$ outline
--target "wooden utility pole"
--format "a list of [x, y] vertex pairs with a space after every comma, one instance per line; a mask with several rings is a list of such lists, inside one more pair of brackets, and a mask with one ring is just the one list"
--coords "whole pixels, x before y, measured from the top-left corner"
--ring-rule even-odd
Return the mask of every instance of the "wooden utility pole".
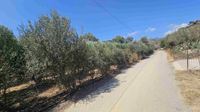
[[189, 68], [189, 59], [188, 48], [187, 49], [187, 72]]
[[186, 40], [187, 44], [187, 72], [189, 69], [189, 47], [190, 43], [189, 45], [189, 40], [187, 36]]
[[189, 42], [189, 38], [187, 34], [188, 33], [186, 29], [185, 28], [184, 33], [186, 37], [186, 46], [187, 52], [186, 50], [187, 54], [186, 52], [187, 58], [187, 72], [189, 69], [189, 44], [190, 46]]

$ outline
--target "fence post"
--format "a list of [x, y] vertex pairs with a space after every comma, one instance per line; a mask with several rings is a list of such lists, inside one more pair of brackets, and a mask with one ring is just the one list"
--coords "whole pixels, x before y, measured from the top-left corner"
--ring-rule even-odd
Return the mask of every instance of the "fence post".
[[187, 70], [188, 72], [189, 64], [189, 60], [188, 49], [187, 50]]

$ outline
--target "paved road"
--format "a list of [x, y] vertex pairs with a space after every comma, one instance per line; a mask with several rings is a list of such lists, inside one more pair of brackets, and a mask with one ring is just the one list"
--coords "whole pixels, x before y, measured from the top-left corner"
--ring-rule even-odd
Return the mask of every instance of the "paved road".
[[163, 51], [158, 51], [149, 58], [141, 61], [137, 64], [126, 70], [121, 73], [114, 78], [108, 81], [103, 83], [101, 87], [98, 88], [94, 91], [81, 100], [71, 105], [64, 110], [66, 112], [184, 112], [188, 111], [182, 102], [174, 79], [173, 70], [169, 63], [168, 64], [166, 53]]

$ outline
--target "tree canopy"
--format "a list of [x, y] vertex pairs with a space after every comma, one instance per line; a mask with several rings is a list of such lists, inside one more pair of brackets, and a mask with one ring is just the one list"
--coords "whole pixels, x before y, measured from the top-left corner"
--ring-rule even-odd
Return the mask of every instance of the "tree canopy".
[[87, 33], [85, 34], [80, 36], [80, 39], [82, 39], [86, 41], [95, 41], [93, 42], [100, 40], [98, 39], [91, 33]]
[[117, 36], [113, 38], [112, 41], [114, 42], [121, 43], [125, 43], [126, 42], [124, 37], [122, 36]]
[[25, 65], [24, 53], [24, 49], [18, 44], [13, 34], [9, 29], [5, 27], [0, 25], [0, 89], [3, 90], [4, 104], [6, 105], [3, 105], [7, 108], [8, 104], [7, 106], [8, 99], [6, 94], [7, 90], [7, 88], [12, 86], [15, 84], [16, 84], [24, 79]]

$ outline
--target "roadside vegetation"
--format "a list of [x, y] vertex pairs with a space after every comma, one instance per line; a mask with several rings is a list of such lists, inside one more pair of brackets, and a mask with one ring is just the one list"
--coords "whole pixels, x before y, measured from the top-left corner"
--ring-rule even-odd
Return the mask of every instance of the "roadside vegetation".
[[[163, 39], [162, 38], [160, 45], [162, 46], [160, 47], [166, 48], [170, 50], [174, 56], [174, 58], [179, 59], [188, 58], [199, 57], [200, 55], [200, 21], [196, 20], [198, 21], [193, 21], [188, 24], [188, 26], [184, 27], [179, 29], [173, 33], [169, 34]], [[187, 57], [188, 56], [190, 57]]]
[[154, 43], [145, 37], [138, 41], [134, 41], [132, 37], [125, 38], [121, 36], [117, 36], [111, 40], [102, 42], [91, 33], [87, 33], [79, 36], [75, 30], [71, 25], [69, 19], [61, 16], [57, 12], [53, 12], [48, 16], [40, 16], [37, 21], [33, 22], [29, 21], [26, 25], [21, 25], [19, 28], [19, 35], [18, 39], [9, 29], [4, 26], [0, 26], [0, 111], [14, 111], [18, 110], [31, 111], [29, 110], [39, 111], [60, 102], [60, 101], [65, 99], [65, 97], [72, 94], [80, 88], [92, 82], [94, 82], [107, 76], [115, 71], [128, 66], [152, 54], [154, 50]]
[[[160, 46], [166, 49], [169, 55], [169, 60], [171, 61], [175, 61], [180, 60], [187, 63], [187, 65], [185, 65], [187, 69], [183, 70], [177, 70], [176, 73], [176, 79], [181, 90], [181, 93], [183, 97], [185, 102], [190, 106], [192, 111], [195, 112], [199, 112], [200, 110], [200, 70], [198, 69], [194, 69], [190, 68], [191, 64], [196, 65], [196, 68], [199, 68], [200, 64], [200, 21], [193, 21], [188, 24], [188, 26], [179, 29], [175, 32], [168, 35], [162, 40], [161, 41]], [[194, 63], [199, 63], [197, 64]]]

